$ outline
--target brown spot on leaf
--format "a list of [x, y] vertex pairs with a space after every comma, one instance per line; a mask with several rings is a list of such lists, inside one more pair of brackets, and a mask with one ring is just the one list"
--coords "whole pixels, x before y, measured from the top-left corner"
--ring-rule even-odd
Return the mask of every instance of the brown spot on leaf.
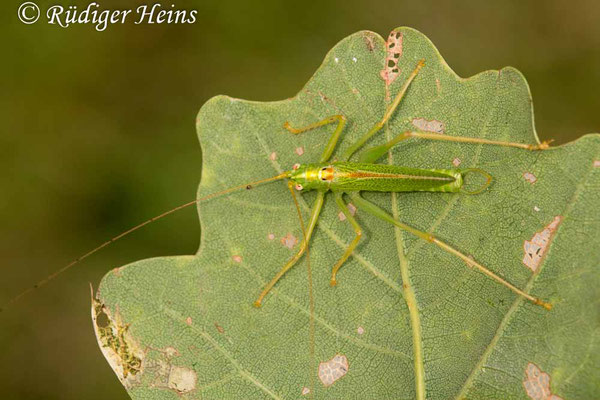
[[367, 33], [363, 36], [363, 37], [368, 51], [371, 52], [374, 50], [375, 44], [374, 45], [374, 40], [371, 34]]
[[274, 240], [275, 239], [275, 235], [273, 233], [269, 233], [267, 237], [269, 241], [270, 240]]
[[302, 147], [298, 147], [295, 149], [295, 153], [300, 156], [304, 154], [304, 148]]
[[461, 160], [458, 158], [454, 158], [452, 162], [452, 164], [456, 167], [457, 167], [461, 164]]
[[593, 163], [593, 167], [598, 168], [600, 168], [600, 160], [594, 160]]
[[533, 400], [562, 400], [562, 397], [552, 394], [550, 386], [550, 377], [546, 372], [541, 371], [539, 367], [532, 363], [529, 362], [525, 370], [525, 376], [523, 382], [524, 388], [529, 398]]
[[224, 334], [225, 331], [223, 327], [221, 326], [216, 322], [215, 321], [214, 325], [218, 332], [222, 334]]
[[186, 324], [189, 326], [193, 325], [192, 324], [192, 319], [191, 317], [187, 317], [186, 320]]
[[543, 259], [552, 240], [558, 226], [561, 222], [563, 218], [562, 216], [556, 216], [551, 223], [546, 226], [542, 231], [536, 232], [530, 241], [524, 241], [524, 254], [523, 263], [535, 273]]
[[285, 237], [281, 238], [281, 244], [284, 246], [290, 248], [288, 249], [293, 249], [296, 244], [297, 244], [298, 240], [297, 238], [290, 233], [288, 233]]
[[365, 331], [363, 327], [361, 326], [360, 325], [357, 329], [357, 333], [360, 335], [364, 334], [364, 330]]
[[400, 72], [398, 65], [398, 61], [402, 55], [403, 47], [403, 35], [401, 32], [393, 31], [389, 35], [386, 44], [386, 56], [384, 69], [380, 71], [381, 78], [385, 81], [386, 87], [386, 101], [390, 101], [390, 96], [389, 87], [395, 80], [399, 76]]
[[302, 392], [301, 391], [302, 395], [306, 395], [310, 393], [310, 389], [307, 387], [303, 387]]
[[277, 158], [277, 154], [276, 152], [272, 152], [269, 157], [269, 158], [271, 161], [275, 161]]
[[242, 261], [242, 257], [239, 255], [233, 255], [232, 258], [233, 261], [237, 263], [241, 263]]
[[332, 385], [336, 381], [344, 376], [348, 371], [348, 361], [346, 355], [336, 355], [330, 360], [320, 363], [318, 369], [318, 375], [323, 385], [327, 387]]
[[412, 121], [412, 125], [419, 129], [423, 131], [431, 132], [441, 134], [445, 133], [444, 123], [440, 121], [436, 120], [427, 120], [423, 118], [414, 118]]

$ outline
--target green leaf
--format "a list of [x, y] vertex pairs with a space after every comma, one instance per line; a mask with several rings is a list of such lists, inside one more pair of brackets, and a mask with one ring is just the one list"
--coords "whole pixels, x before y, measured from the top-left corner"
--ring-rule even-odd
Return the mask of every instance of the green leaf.
[[[432, 193], [364, 194], [411, 226], [433, 233], [517, 286], [555, 305], [550, 312], [532, 304], [468, 266], [458, 258], [358, 210], [356, 216], [366, 237], [338, 275], [338, 287], [329, 287], [331, 269], [355, 234], [328, 196], [309, 250], [314, 298], [314, 343], [311, 343], [309, 291], [305, 258], [285, 275], [258, 310], [251, 305], [265, 285], [300, 246], [289, 247], [302, 235], [294, 206], [284, 180], [205, 201], [199, 205], [202, 236], [196, 256], [164, 257], [135, 262], [105, 275], [92, 306], [100, 347], [133, 398], [261, 399], [265, 398], [414, 399], [417, 386], [425, 387], [427, 399], [540, 399], [552, 393], [564, 399], [590, 399], [600, 395], [599, 303], [600, 221], [600, 136], [590, 134], [572, 143], [538, 152], [503, 147], [428, 141], [411, 139], [395, 147], [385, 162], [423, 168], [479, 167], [495, 176], [492, 186], [480, 195]], [[457, 78], [427, 38], [413, 29], [401, 28], [394, 38], [397, 59], [381, 37], [365, 30], [343, 40], [330, 51], [321, 67], [295, 98], [265, 104], [218, 96], [203, 105], [196, 125], [204, 157], [199, 196], [287, 171], [293, 164], [317, 161], [334, 127], [330, 126], [293, 136], [281, 127], [286, 120], [299, 127], [341, 112], [349, 121], [335, 155], [339, 155], [383, 116], [386, 106], [421, 58], [427, 61], [387, 127], [367, 144], [380, 144], [399, 132], [419, 126], [453, 135], [536, 144], [530, 92], [522, 75], [513, 68], [485, 72], [468, 79]], [[337, 359], [337, 369], [347, 361], [347, 373], [326, 387], [318, 374], [319, 364]], [[402, 286], [413, 288], [416, 300], [411, 318]], [[315, 193], [304, 193], [299, 200], [306, 220]], [[381, 72], [388, 64], [393, 77], [396, 59], [399, 75], [388, 87]], [[416, 357], [414, 344], [421, 344], [423, 357]], [[425, 372], [419, 379], [414, 367]], [[527, 265], [538, 265], [535, 274]], [[403, 282], [401, 270], [410, 277]]]

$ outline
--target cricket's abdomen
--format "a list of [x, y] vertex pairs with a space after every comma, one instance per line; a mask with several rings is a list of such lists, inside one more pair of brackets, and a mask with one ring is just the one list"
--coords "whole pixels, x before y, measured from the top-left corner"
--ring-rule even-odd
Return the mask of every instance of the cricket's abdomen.
[[435, 169], [424, 169], [405, 167], [393, 165], [343, 162], [330, 163], [332, 170], [329, 190], [349, 191], [409, 192], [414, 191], [449, 192], [459, 192], [463, 182], [461, 173], [457, 170]]

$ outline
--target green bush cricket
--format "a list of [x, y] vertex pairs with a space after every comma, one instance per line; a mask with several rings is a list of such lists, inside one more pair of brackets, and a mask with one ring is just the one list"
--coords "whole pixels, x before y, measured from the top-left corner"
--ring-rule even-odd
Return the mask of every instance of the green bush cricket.
[[[294, 135], [335, 123], [336, 127], [317, 163], [296, 164], [293, 169], [272, 177], [240, 185], [216, 192], [177, 207], [150, 219], [112, 238], [11, 299], [6, 305], [10, 305], [31, 291], [45, 284], [76, 264], [108, 245], [150, 223], [189, 206], [242, 189], [250, 189], [257, 185], [288, 178], [288, 185], [300, 214], [294, 191], [316, 190], [317, 194], [306, 229], [300, 217], [304, 237], [298, 251], [265, 287], [253, 304], [260, 308], [265, 297], [283, 275], [297, 263], [308, 249], [311, 237], [317, 224], [326, 193], [331, 191], [338, 206], [355, 231], [356, 236], [332, 270], [330, 285], [336, 285], [338, 271], [360, 242], [362, 235], [361, 227], [350, 211], [344, 200], [344, 195], [350, 196], [357, 208], [412, 234], [460, 258], [484, 274], [535, 304], [550, 310], [552, 305], [524, 292], [471, 258], [430, 234], [406, 225], [360, 195], [360, 191], [391, 192], [411, 192], [415, 191], [438, 192], [461, 192], [469, 195], [480, 193], [488, 187], [493, 177], [486, 172], [477, 168], [463, 169], [422, 169], [375, 163], [394, 146], [407, 139], [411, 138], [513, 147], [532, 151], [549, 149], [549, 141], [538, 144], [527, 144], [439, 134], [427, 132], [409, 131], [401, 133], [385, 144], [365, 149], [359, 157], [359, 162], [348, 161], [354, 154], [363, 148], [368, 140], [384, 127], [400, 104], [410, 85], [425, 64], [421, 59], [385, 112], [383, 118], [349, 148], [342, 157], [343, 161], [330, 161], [331, 157], [340, 138], [347, 120], [344, 115], [335, 115], [301, 128], [293, 128], [288, 121], [282, 126]], [[471, 173], [481, 174], [487, 181], [476, 190], [465, 189], [465, 176]]]

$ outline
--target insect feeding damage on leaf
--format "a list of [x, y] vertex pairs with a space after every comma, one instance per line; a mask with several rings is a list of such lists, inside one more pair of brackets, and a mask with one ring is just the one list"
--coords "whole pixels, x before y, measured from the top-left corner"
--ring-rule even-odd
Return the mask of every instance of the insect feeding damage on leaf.
[[533, 174], [529, 172], [525, 172], [523, 175], [524, 179], [530, 183], [533, 184], [537, 181], [537, 177]]
[[434, 133], [443, 134], [445, 133], [445, 127], [443, 122], [436, 120], [428, 120], [424, 118], [414, 118], [412, 121], [412, 125], [422, 131], [430, 132]]
[[[171, 364], [172, 357], [180, 356], [179, 351], [173, 347], [167, 347], [163, 350], [142, 349], [138, 342], [129, 331], [129, 324], [124, 324], [118, 311], [113, 314], [101, 301], [94, 297], [92, 288], [92, 320], [98, 343], [103, 354], [124, 387], [128, 389], [140, 383], [142, 375], [151, 373], [153, 381], [152, 386], [172, 390], [179, 394], [188, 393], [195, 389], [197, 378], [196, 372], [188, 368]], [[149, 357], [149, 353], [156, 353], [159, 357]], [[186, 323], [191, 326], [191, 318], [187, 317]]]
[[345, 355], [336, 354], [331, 360], [319, 363], [318, 374], [319, 378], [323, 384], [323, 385], [327, 387], [332, 385], [336, 381], [344, 376], [348, 371], [348, 361]]
[[399, 58], [401, 57], [403, 49], [403, 33], [394, 30], [389, 35], [386, 44], [387, 53], [385, 61], [385, 67], [380, 72], [381, 78], [385, 81], [386, 87], [386, 101], [390, 101], [390, 94], [389, 87], [396, 79], [400, 75], [400, 71], [398, 65]]
[[530, 241], [525, 241], [523, 246], [524, 250], [524, 255], [523, 262], [531, 271], [535, 273], [544, 257], [553, 238], [557, 228], [563, 218], [562, 216], [556, 216], [551, 223], [546, 226], [543, 230], [534, 234]]
[[285, 237], [281, 238], [280, 243], [285, 247], [292, 249], [295, 247], [298, 242], [298, 238], [295, 237], [292, 233], [288, 233]]
[[143, 362], [146, 355], [129, 331], [129, 325], [123, 324], [117, 310], [113, 316], [109, 309], [97, 299], [93, 295], [93, 288], [92, 291], [92, 317], [94, 329], [99, 346], [106, 359], [113, 369], [124, 386], [128, 388], [139, 382], [139, 378], [144, 368]]
[[529, 398], [533, 400], [563, 400], [563, 398], [556, 395], [552, 394], [550, 386], [550, 378], [548, 374], [540, 370], [539, 367], [532, 363], [528, 363], [525, 372], [525, 376], [523, 381], [523, 385]]

